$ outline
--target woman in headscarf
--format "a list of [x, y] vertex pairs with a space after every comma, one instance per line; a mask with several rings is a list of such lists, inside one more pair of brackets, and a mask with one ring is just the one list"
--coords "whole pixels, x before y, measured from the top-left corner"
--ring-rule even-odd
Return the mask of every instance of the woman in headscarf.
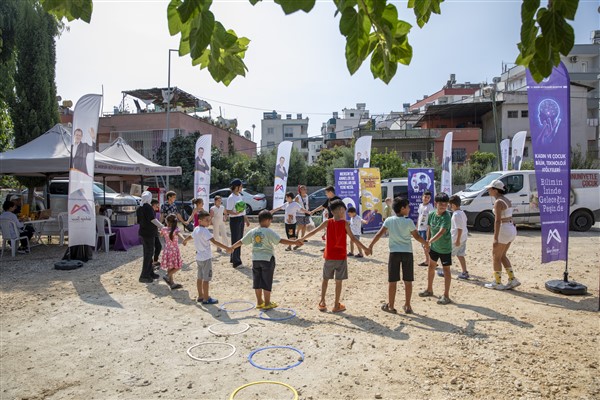
[[[233, 179], [230, 184], [232, 192], [228, 198], [226, 204], [226, 212], [229, 216], [229, 220], [231, 236], [231, 243], [235, 243], [243, 237], [244, 229], [244, 225], [249, 226], [249, 221], [246, 215], [246, 204], [243, 199], [242, 194], [243, 187], [241, 179]], [[239, 246], [231, 255], [229, 259], [234, 269], [242, 265], [241, 256], [241, 250]]]
[[162, 228], [163, 226], [156, 218], [155, 210], [151, 205], [152, 197], [152, 193], [148, 191], [144, 191], [141, 196], [142, 204], [136, 211], [137, 221], [139, 225], [139, 235], [142, 239], [143, 249], [143, 260], [142, 271], [138, 282], [147, 283], [152, 283], [154, 279], [158, 279], [159, 275], [154, 273], [152, 264], [154, 252], [154, 247], [155, 239], [158, 234], [158, 228]]

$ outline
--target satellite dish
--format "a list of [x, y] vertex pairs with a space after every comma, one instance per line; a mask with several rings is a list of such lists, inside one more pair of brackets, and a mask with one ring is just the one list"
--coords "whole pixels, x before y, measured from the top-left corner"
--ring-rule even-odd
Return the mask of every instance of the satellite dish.
[[247, 129], [244, 133], [244, 137], [248, 139], [252, 138], [251, 137], [251, 132], [248, 130]]

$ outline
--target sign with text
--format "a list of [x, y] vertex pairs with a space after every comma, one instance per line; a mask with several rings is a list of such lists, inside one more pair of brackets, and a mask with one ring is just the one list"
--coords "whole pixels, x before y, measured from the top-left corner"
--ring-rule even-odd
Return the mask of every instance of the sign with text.
[[358, 213], [360, 208], [360, 187], [358, 169], [350, 168], [343, 169], [334, 169], [335, 187], [336, 196], [340, 197], [348, 209], [351, 206], [356, 208]]
[[426, 168], [408, 168], [408, 199], [410, 203], [410, 212], [409, 216], [416, 224], [418, 219], [418, 211], [419, 207], [422, 203], [423, 192], [430, 191], [432, 200], [435, 197], [434, 170]]
[[529, 118], [538, 193], [538, 201], [540, 213], [542, 236], [542, 263], [568, 259], [570, 184], [570, 78], [562, 61], [558, 67], [554, 67], [550, 76], [539, 83], [535, 82], [528, 69], [527, 74]]
[[197, 140], [195, 146], [195, 161], [194, 178], [195, 198], [203, 198], [204, 209], [208, 209], [209, 201], [209, 196], [211, 176], [211, 151], [212, 135], [201, 135]]
[[361, 194], [361, 202], [362, 206], [361, 213], [362, 218], [367, 221], [363, 226], [363, 231], [366, 232], [378, 231], [381, 227], [383, 222], [381, 194], [381, 183], [380, 172], [378, 168], [359, 168], [359, 174]]
[[277, 153], [276, 164], [274, 174], [273, 206], [274, 209], [282, 206], [285, 201], [285, 195], [287, 188], [287, 183], [289, 168], [291, 151], [293, 143], [290, 141], [284, 141], [279, 144]]

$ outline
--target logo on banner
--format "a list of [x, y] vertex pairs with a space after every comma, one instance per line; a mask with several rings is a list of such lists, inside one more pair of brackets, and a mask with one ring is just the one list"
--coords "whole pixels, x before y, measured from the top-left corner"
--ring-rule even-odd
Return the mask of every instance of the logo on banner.
[[278, 184], [275, 186], [275, 190], [276, 192], [280, 191], [283, 191], [284, 189], [284, 185]]
[[75, 204], [71, 210], [70, 214], [73, 215], [78, 212], [80, 211], [86, 214], [90, 214], [90, 210], [87, 204], [79, 205], [80, 204]]
[[553, 238], [555, 240], [559, 243], [562, 243], [562, 240], [560, 235], [557, 229], [550, 229], [548, 233], [546, 244], [549, 244]]

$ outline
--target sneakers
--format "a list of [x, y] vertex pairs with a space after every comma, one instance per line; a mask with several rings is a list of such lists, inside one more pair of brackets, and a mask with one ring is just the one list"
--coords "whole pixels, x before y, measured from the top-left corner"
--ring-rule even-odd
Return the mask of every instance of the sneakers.
[[457, 277], [457, 279], [467, 280], [470, 279], [469, 273], [467, 272], [464, 272], [460, 273]]
[[285, 247], [285, 251], [291, 251], [292, 249], [289, 245], [286, 249]]
[[444, 274], [443, 269], [437, 269], [437, 275], [441, 277], [444, 277]]
[[417, 265], [420, 266], [427, 267], [429, 264], [426, 262], [422, 262]]
[[355, 257], [356, 258], [363, 258], [364, 256], [362, 254], [358, 253]]
[[218, 300], [210, 297], [206, 300], [204, 300], [203, 299], [202, 304], [207, 305], [213, 305], [218, 303]]
[[349, 253], [348, 251], [347, 256], [350, 257], [354, 256], [354, 253], [350, 252]]
[[508, 281], [506, 285], [506, 289], [512, 289], [517, 287], [521, 285], [521, 284], [516, 278], [512, 278], [514, 279]]
[[447, 297], [442, 295], [439, 299], [438, 298], [437, 304], [444, 305], [446, 305], [451, 303], [451, 300]]
[[423, 291], [418, 293], [418, 296], [421, 297], [429, 297], [433, 296], [433, 292], [426, 290]]
[[500, 283], [501, 284], [499, 284], [494, 281], [495, 282], [486, 283], [484, 286], [485, 288], [499, 290], [506, 290], [507, 288], [506, 286]]

